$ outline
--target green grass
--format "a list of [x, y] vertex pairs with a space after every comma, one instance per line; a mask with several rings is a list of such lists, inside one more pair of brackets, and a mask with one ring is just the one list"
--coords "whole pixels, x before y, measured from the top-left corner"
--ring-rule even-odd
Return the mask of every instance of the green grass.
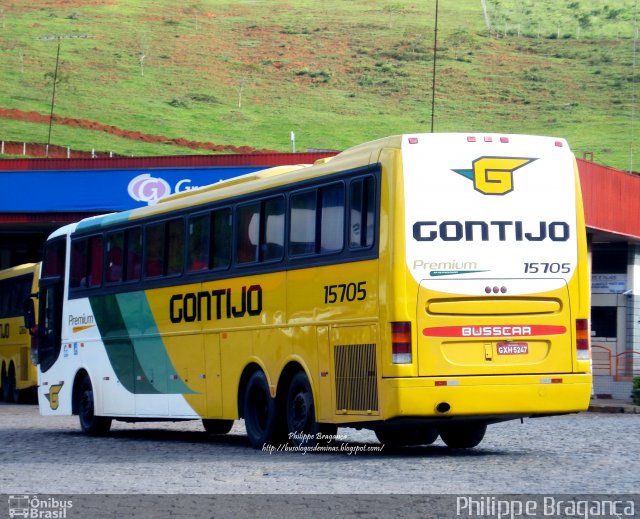
[[[57, 41], [33, 39], [49, 35], [87, 35], [83, 38], [62, 40], [55, 113], [60, 116], [86, 119], [126, 130], [189, 140], [290, 151], [289, 131], [295, 131], [297, 148], [343, 148], [388, 134], [430, 130], [434, 2], [341, 0], [263, 0], [247, 1], [197, 0], [185, 4], [169, 1], [69, 2], [36, 0], [0, 6], [0, 107], [49, 114]], [[631, 152], [640, 157], [639, 132], [634, 99], [640, 74], [633, 75], [634, 0], [487, 0], [488, 27], [479, 0], [440, 1], [435, 131], [480, 131], [546, 134], [566, 137], [577, 155], [593, 151], [595, 161], [627, 169]], [[83, 149], [96, 149], [130, 155], [196, 153], [190, 149], [118, 138], [99, 131], [53, 125], [52, 143]], [[0, 139], [46, 142], [48, 126], [0, 119]]]

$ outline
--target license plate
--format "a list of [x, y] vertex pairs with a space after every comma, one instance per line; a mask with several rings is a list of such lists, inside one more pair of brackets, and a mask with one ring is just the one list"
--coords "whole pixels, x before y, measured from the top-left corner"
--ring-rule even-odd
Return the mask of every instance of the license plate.
[[497, 355], [517, 355], [528, 354], [528, 343], [524, 342], [502, 342], [497, 344]]

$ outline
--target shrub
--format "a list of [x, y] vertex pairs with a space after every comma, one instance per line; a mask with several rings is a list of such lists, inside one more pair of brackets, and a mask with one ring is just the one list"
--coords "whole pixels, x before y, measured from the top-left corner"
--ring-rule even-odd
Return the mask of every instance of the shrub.
[[640, 405], [640, 377], [635, 377], [633, 380], [633, 386], [632, 390], [631, 395], [632, 400], [635, 405]]

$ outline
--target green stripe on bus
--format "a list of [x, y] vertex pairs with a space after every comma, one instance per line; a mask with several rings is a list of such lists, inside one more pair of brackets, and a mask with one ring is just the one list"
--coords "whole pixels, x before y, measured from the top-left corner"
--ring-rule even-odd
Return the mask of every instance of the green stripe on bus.
[[181, 379], [171, 376], [177, 373], [168, 355], [144, 291], [119, 294], [115, 296], [129, 336], [132, 340], [134, 351], [147, 379], [151, 381], [155, 389], [161, 393], [180, 394], [194, 393]]
[[136, 394], [182, 394], [193, 393], [181, 379], [170, 379], [169, 374], [175, 371], [159, 334], [144, 292], [133, 292], [124, 294], [103, 296], [90, 298], [91, 306], [110, 362], [118, 379], [127, 390]]
[[90, 302], [105, 349], [116, 376], [125, 389], [133, 393], [153, 394], [160, 393], [146, 380], [136, 380], [138, 374], [143, 373], [131, 341], [127, 334], [127, 330], [118, 306], [115, 295], [90, 298]]

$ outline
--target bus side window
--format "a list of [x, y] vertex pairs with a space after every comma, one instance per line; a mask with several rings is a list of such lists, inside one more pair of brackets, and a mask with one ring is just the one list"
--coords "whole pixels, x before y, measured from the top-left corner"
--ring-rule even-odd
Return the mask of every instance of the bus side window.
[[263, 239], [261, 260], [266, 261], [273, 261], [282, 259], [284, 250], [284, 219], [285, 205], [283, 197], [275, 197], [264, 201], [264, 229], [262, 233]]
[[106, 280], [109, 284], [123, 281], [123, 266], [124, 258], [123, 254], [124, 244], [124, 231], [118, 232], [107, 234], [107, 248], [106, 271]]
[[290, 205], [289, 220], [290, 224], [289, 239], [289, 252], [290, 256], [295, 256], [306, 255], [315, 253], [316, 230], [316, 206], [317, 190], [304, 192], [291, 195], [290, 200]]
[[144, 243], [145, 253], [145, 277], [157, 277], [163, 275], [164, 271], [165, 223], [149, 224], [145, 229], [145, 239]]
[[208, 269], [209, 263], [211, 215], [208, 213], [202, 215], [194, 216], [189, 219], [188, 232], [188, 248], [187, 269], [190, 273]]
[[10, 316], [10, 292], [8, 289], [10, 285], [10, 280], [2, 280], [0, 283], [0, 318], [4, 318]]
[[71, 271], [70, 288], [93, 288], [101, 286], [102, 282], [103, 266], [103, 247], [102, 236], [93, 236], [93, 237], [74, 240], [72, 244]]
[[140, 227], [130, 229], [126, 231], [126, 268], [125, 279], [128, 281], [136, 281], [140, 279], [142, 250], [142, 235]]
[[368, 248], [373, 244], [374, 230], [374, 212], [375, 202], [374, 179], [369, 176], [352, 181], [350, 187], [350, 200], [349, 245], [351, 249]]
[[90, 245], [90, 256], [88, 284], [89, 287], [98, 287], [102, 285], [103, 271], [103, 243], [102, 236], [95, 236], [89, 239]]
[[64, 239], [57, 238], [46, 244], [44, 253], [42, 273], [42, 277], [47, 277], [64, 276], [65, 272], [65, 265], [66, 243]]
[[183, 270], [184, 258], [184, 245], [185, 241], [184, 222], [183, 218], [167, 221], [167, 275], [172, 275], [181, 274]]
[[260, 228], [260, 203], [257, 202], [237, 207], [236, 210], [237, 231], [236, 238], [236, 261], [240, 264], [252, 263], [258, 261], [259, 232]]
[[321, 217], [320, 242], [320, 253], [333, 252], [338, 252], [342, 250], [344, 245], [344, 222], [345, 202], [344, 185], [341, 183], [325, 187], [320, 190]]
[[210, 235], [212, 238], [212, 262], [211, 267], [214, 269], [224, 269], [229, 267], [231, 255], [231, 245], [232, 231], [231, 210], [228, 208], [213, 211], [211, 220], [212, 224]]
[[85, 286], [87, 271], [87, 257], [88, 239], [81, 239], [72, 241], [71, 257], [70, 284], [70, 288], [77, 288]]

